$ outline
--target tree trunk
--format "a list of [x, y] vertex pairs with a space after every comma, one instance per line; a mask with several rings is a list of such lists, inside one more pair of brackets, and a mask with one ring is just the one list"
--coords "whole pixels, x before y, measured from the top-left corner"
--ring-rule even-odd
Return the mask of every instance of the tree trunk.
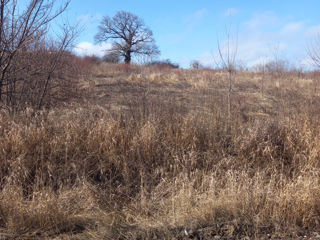
[[126, 51], [125, 56], [125, 62], [126, 64], [130, 64], [131, 60], [131, 52], [130, 51]]
[[232, 70], [228, 70], [228, 74], [229, 72], [228, 77], [229, 82], [228, 95], [228, 118], [230, 122], [231, 118], [231, 110], [232, 112], [231, 106], [232, 108], [231, 104], [232, 105], [231, 101], [232, 87]]
[[[2, 65], [2, 59], [4, 51], [2, 35], [3, 31], [4, 17], [4, 12], [5, 4], [4, 0], [1, 0], [0, 5], [0, 56], [0, 68]], [[3, 77], [1, 74], [0, 85], [0, 103], [2, 99], [3, 83]]]

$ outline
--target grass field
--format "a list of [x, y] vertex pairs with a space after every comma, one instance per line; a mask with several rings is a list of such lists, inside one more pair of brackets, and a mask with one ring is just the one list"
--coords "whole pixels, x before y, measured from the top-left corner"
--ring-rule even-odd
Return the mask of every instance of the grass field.
[[3, 110], [0, 115], [0, 239], [266, 239], [279, 239], [320, 238], [320, 90], [316, 76], [310, 74], [286, 73], [276, 74], [244, 71], [235, 73], [233, 90], [231, 97], [231, 118], [227, 111], [227, 74], [221, 71], [207, 69], [189, 70], [134, 66], [101, 64], [93, 66], [79, 81], [80, 96], [69, 103], [49, 110], [36, 111], [29, 109], [11, 116]]

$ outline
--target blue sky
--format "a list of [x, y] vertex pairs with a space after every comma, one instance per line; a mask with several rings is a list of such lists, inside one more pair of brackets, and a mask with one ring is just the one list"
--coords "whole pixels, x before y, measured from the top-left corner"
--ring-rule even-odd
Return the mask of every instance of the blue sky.
[[238, 47], [237, 60], [246, 66], [251, 67], [258, 63], [272, 59], [276, 55], [286, 59], [297, 65], [309, 65], [306, 50], [307, 45], [320, 31], [320, 0], [290, 0], [241, 1], [235, 0], [228, 1], [200, 0], [164, 0], [160, 1], [132, 0], [119, 0], [115, 1], [107, 0], [72, 0], [67, 13], [68, 18], [75, 22], [79, 22], [85, 27], [78, 39], [74, 52], [80, 55], [91, 54], [102, 55], [104, 49], [108, 48], [110, 44], [95, 45], [94, 36], [97, 32], [97, 27], [104, 15], [114, 16], [117, 11], [123, 10], [131, 12], [141, 17], [149, 28], [153, 31], [155, 40], [161, 51], [160, 59], [168, 59], [179, 64], [183, 67], [188, 67], [191, 60], [198, 60], [209, 67], [214, 65], [214, 57], [217, 53], [217, 39], [223, 47], [225, 40], [225, 28], [232, 20], [233, 33], [238, 36]]

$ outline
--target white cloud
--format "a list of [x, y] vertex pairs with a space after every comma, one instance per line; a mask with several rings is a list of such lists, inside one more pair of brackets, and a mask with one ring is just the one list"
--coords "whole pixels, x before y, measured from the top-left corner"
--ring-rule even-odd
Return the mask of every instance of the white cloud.
[[77, 23], [86, 27], [86, 28], [90, 28], [94, 26], [99, 22], [101, 21], [102, 17], [102, 15], [100, 14], [94, 14], [96, 15], [89, 14], [85, 14], [77, 17]]
[[81, 39], [87, 39], [87, 36], [94, 36], [97, 32], [97, 27], [100, 23], [102, 18], [102, 15], [100, 14], [94, 14], [96, 15], [88, 14], [84, 14], [86, 15], [81, 15], [77, 17], [75, 23], [80, 30], [81, 28], [81, 31], [79, 37], [81, 37]]
[[187, 33], [183, 32], [181, 33], [173, 33], [162, 36], [161, 35], [161, 40], [166, 42], [167, 43], [173, 44], [177, 44], [181, 42], [184, 38], [186, 34]]
[[200, 9], [196, 11], [190, 15], [185, 18], [185, 22], [188, 23], [192, 23], [192, 22], [201, 20], [205, 15], [207, 13], [207, 9], [205, 8], [201, 9]]
[[207, 9], [203, 8], [204, 9], [197, 10], [193, 15], [194, 18], [198, 20], [204, 17], [204, 16], [207, 12]]
[[76, 55], [83, 56], [92, 56], [92, 55], [100, 57], [104, 56], [105, 52], [111, 48], [111, 44], [109, 43], [104, 43], [95, 45], [89, 42], [80, 42], [80, 43], [76, 45], [73, 49], [73, 51]]
[[196, 11], [190, 15], [186, 17], [184, 21], [187, 25], [188, 30], [192, 30], [204, 17], [207, 12], [207, 9], [203, 8]]
[[[274, 59], [276, 56], [287, 60], [295, 65], [300, 66], [310, 67], [311, 65], [308, 59], [306, 50], [308, 42], [310, 43], [318, 34], [320, 40], [320, 25], [307, 25], [308, 21], [288, 21], [289, 18], [285, 16], [279, 16], [272, 12], [268, 11], [263, 13], [255, 14], [249, 19], [239, 24], [238, 39], [237, 60], [243, 63], [248, 67], [252, 67], [260, 63], [264, 63]], [[217, 48], [214, 52], [206, 52], [200, 55], [199, 60], [204, 64], [214, 66], [215, 64], [213, 56], [216, 56], [216, 60], [219, 60]], [[220, 46], [225, 46], [226, 42], [223, 35], [220, 35]], [[232, 34], [236, 35], [237, 31], [231, 31]], [[231, 48], [234, 47], [231, 42]]]
[[309, 27], [306, 31], [306, 36], [309, 38], [313, 38], [319, 36], [320, 32], [320, 25], [317, 25]]
[[[263, 61], [270, 57], [271, 53], [275, 47], [276, 44], [280, 53], [286, 48], [286, 45], [278, 42], [278, 35], [280, 34], [269, 30], [279, 26], [279, 18], [272, 12], [266, 12], [258, 14], [254, 14], [250, 19], [239, 24], [238, 30], [236, 29], [231, 29], [230, 42], [229, 50], [232, 55], [237, 50], [236, 59], [237, 60], [243, 63], [248, 67], [251, 67]], [[201, 55], [200, 60], [204, 65], [215, 65], [217, 61], [219, 63], [220, 57], [217, 49], [213, 53], [205, 53]], [[220, 35], [219, 39], [221, 50], [225, 58], [227, 58], [226, 54], [227, 52], [227, 40], [225, 35]], [[269, 31], [265, 31], [267, 27]]]
[[243, 26], [248, 29], [262, 30], [263, 30], [264, 27], [271, 26], [271, 27], [275, 25], [279, 22], [279, 18], [272, 12], [270, 11], [266, 11], [268, 12], [258, 13], [254, 14], [251, 19], [245, 22], [244, 22]]
[[197, 26], [202, 19], [203, 19], [207, 12], [207, 9], [203, 8], [204, 9], [200, 9], [185, 17], [182, 21], [184, 25], [177, 31], [173, 33], [169, 33], [161, 36], [160, 41], [165, 41], [166, 43], [177, 44], [181, 42], [185, 39], [187, 35], [191, 33], [193, 29]]
[[222, 15], [225, 17], [232, 17], [236, 15], [239, 11], [238, 9], [234, 8], [228, 8]]
[[304, 22], [300, 21], [301, 22], [294, 22], [286, 24], [281, 30], [281, 34], [286, 36], [291, 35], [291, 36], [297, 34], [302, 33], [300, 32], [304, 30]]
[[81, 15], [77, 17], [77, 22], [80, 22], [82, 24], [86, 24], [86, 25], [90, 23], [91, 22], [91, 18], [92, 18], [91, 14], [84, 14], [86, 15]]
[[206, 52], [202, 54], [199, 58], [200, 63], [205, 66], [214, 66], [216, 64], [215, 61], [215, 57], [212, 52]]

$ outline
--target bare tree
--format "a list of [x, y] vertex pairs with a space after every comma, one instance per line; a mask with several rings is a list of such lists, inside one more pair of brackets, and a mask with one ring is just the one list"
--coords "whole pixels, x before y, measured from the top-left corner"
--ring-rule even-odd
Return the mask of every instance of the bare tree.
[[255, 68], [261, 76], [260, 83], [260, 87], [261, 95], [265, 94], [264, 93], [265, 83], [266, 77], [265, 79], [266, 67], [265, 60], [262, 60], [262, 62], [256, 65]]
[[216, 59], [214, 59], [217, 65], [221, 67], [222, 67], [222, 69], [226, 70], [228, 74], [228, 91], [227, 95], [228, 103], [228, 116], [229, 120], [231, 119], [232, 105], [232, 93], [233, 89], [234, 75], [236, 71], [236, 66], [238, 47], [238, 34], [232, 34], [232, 24], [231, 20], [229, 26], [226, 26], [226, 39], [223, 46], [221, 44], [219, 39], [217, 40], [218, 50], [219, 57], [220, 61], [216, 61]]
[[48, 32], [50, 23], [65, 11], [71, 0], [67, 0], [58, 9], [55, 5], [55, 0], [31, 0], [26, 5], [25, 10], [18, 9], [18, 0], [0, 0], [0, 103], [5, 105], [13, 110], [20, 104], [29, 105], [40, 108], [43, 106], [44, 100], [49, 91], [51, 82], [57, 69], [60, 65], [60, 62], [66, 52], [67, 48], [74, 39], [77, 34], [75, 29], [66, 24], [62, 28], [61, 35], [55, 40], [50, 40]]
[[146, 27], [142, 19], [135, 15], [129, 12], [123, 11], [119, 11], [112, 19], [107, 16], [104, 17], [99, 26], [99, 30], [97, 35], [95, 36], [96, 42], [100, 43], [105, 41], [112, 40], [112, 47], [109, 51], [117, 54], [125, 58], [124, 59], [125, 63], [130, 63], [132, 59], [132, 55], [141, 55], [154, 56], [160, 53], [158, 48], [155, 44], [152, 31]]
[[[307, 47], [307, 53], [309, 57], [311, 62], [315, 67], [319, 69], [320, 67], [320, 34], [318, 33], [309, 43]], [[315, 93], [320, 84], [319, 76], [320, 75], [316, 73], [318, 72], [314, 72], [313, 76], [314, 88]]]
[[320, 68], [320, 34], [318, 34], [309, 44], [307, 48], [307, 52], [310, 59], [316, 67]]
[[270, 52], [272, 53], [272, 57], [270, 61], [265, 63], [265, 69], [271, 76], [273, 80], [278, 82], [279, 85], [280, 83], [280, 81], [288, 71], [289, 71], [290, 67], [289, 61], [285, 59], [285, 58], [281, 52], [280, 44], [278, 43], [275, 45], [270, 47]]
[[190, 67], [191, 68], [195, 69], [199, 69], [203, 68], [203, 67], [199, 60], [193, 60], [192, 62], [191, 60]]

